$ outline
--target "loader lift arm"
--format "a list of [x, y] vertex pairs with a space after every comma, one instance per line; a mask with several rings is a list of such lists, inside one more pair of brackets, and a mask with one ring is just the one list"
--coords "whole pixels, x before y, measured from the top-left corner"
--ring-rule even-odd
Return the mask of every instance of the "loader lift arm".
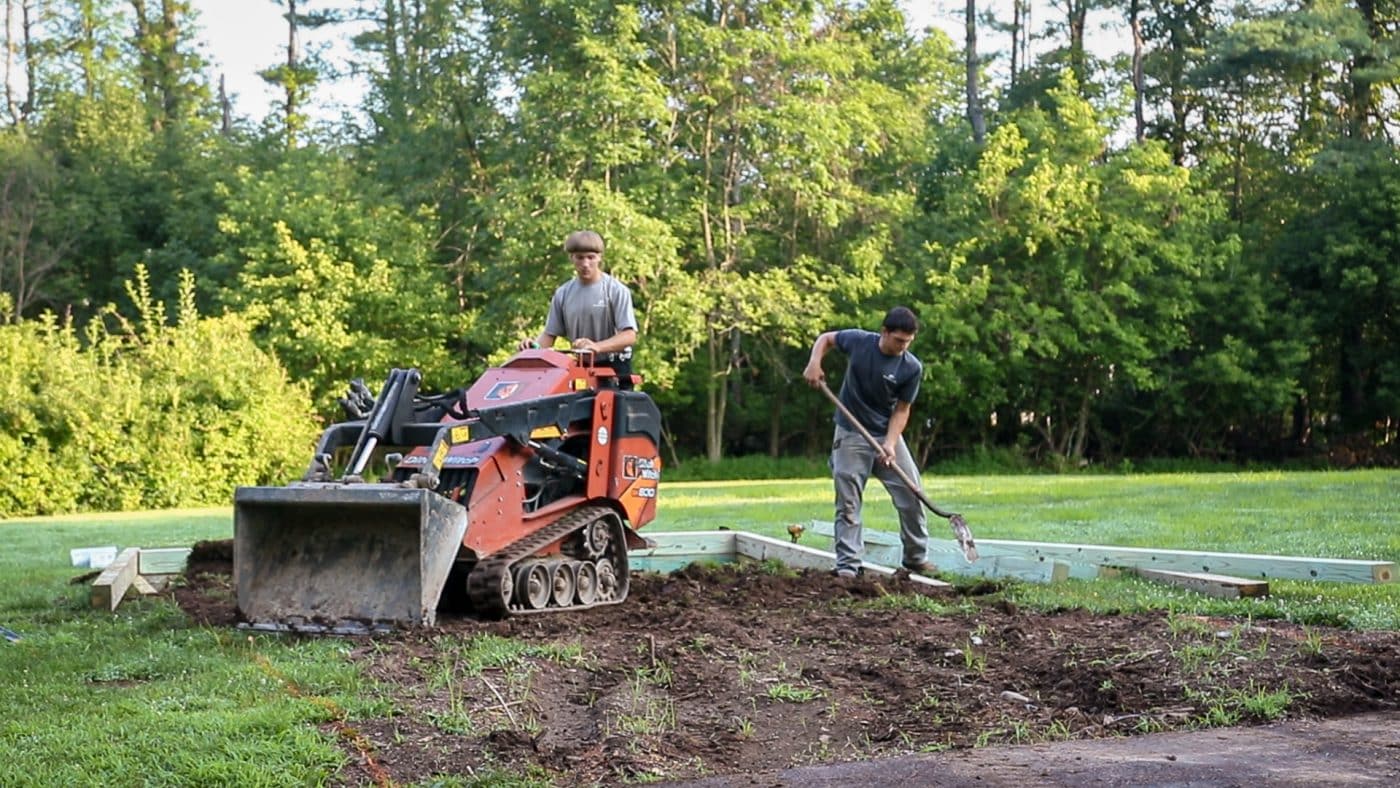
[[429, 489], [436, 488], [446, 451], [455, 445], [497, 436], [509, 437], [521, 446], [527, 446], [557, 465], [583, 473], [583, 461], [532, 439], [531, 434], [540, 428], [553, 427], [562, 433], [575, 421], [585, 420], [592, 414], [595, 392], [587, 390], [490, 408], [467, 411], [460, 421], [416, 421], [414, 403], [421, 377], [417, 370], [393, 369], [366, 419], [334, 424], [323, 432], [303, 482], [333, 482], [333, 455], [343, 447], [354, 446], [341, 481], [348, 483], [363, 482], [361, 475], [375, 449], [380, 446], [430, 445], [431, 467], [413, 477], [411, 486]]

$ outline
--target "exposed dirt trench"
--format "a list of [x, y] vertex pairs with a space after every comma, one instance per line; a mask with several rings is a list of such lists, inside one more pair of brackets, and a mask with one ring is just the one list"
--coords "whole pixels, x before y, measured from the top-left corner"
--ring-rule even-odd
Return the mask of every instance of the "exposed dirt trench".
[[[437, 630], [355, 641], [352, 656], [375, 682], [373, 692], [393, 702], [391, 717], [353, 720], [362, 744], [345, 748], [349, 764], [338, 777], [342, 783], [413, 782], [444, 773], [480, 776], [498, 770], [532, 772], [559, 785], [703, 779], [752, 784], [753, 774], [783, 785], [782, 769], [939, 753], [935, 758], [972, 758], [984, 748], [1088, 741], [1220, 725], [1249, 726], [1274, 721], [1312, 721], [1400, 709], [1400, 632], [1361, 633], [1280, 623], [1146, 614], [1101, 617], [1074, 610], [1047, 614], [1019, 610], [985, 587], [961, 594], [926, 589], [899, 578], [839, 580], [823, 572], [775, 572], [771, 566], [691, 567], [671, 575], [636, 574], [626, 603], [577, 613], [522, 617], [495, 622], [448, 616]], [[186, 584], [173, 592], [192, 618], [213, 626], [235, 626], [227, 550], [208, 544], [193, 555]], [[1042, 780], [1006, 764], [975, 779]], [[482, 666], [483, 642], [515, 656]], [[926, 610], [892, 602], [891, 595], [924, 597]]]

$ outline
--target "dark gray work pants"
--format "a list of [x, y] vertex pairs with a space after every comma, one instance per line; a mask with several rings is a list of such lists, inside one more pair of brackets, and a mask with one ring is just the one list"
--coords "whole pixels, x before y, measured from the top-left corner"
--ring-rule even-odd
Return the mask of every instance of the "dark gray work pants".
[[[835, 429], [830, 463], [833, 473], [836, 503], [834, 527], [837, 570], [857, 571], [860, 567], [864, 548], [862, 529], [863, 492], [867, 481], [872, 474], [883, 483], [899, 515], [904, 565], [914, 565], [924, 562], [927, 556], [927, 542], [926, 513], [915, 492], [908, 487], [893, 468], [887, 467], [878, 461], [876, 451], [859, 432], [845, 429], [838, 425]], [[896, 461], [910, 479], [918, 483], [920, 475], [902, 436], [897, 444]]]

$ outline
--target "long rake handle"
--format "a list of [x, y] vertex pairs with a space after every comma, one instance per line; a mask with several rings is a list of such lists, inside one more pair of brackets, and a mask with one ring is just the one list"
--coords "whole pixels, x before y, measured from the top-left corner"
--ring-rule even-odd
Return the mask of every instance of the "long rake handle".
[[[820, 385], [822, 391], [826, 396], [874, 449], [882, 455], [886, 452], [878, 441], [856, 418], [823, 381]], [[921, 488], [897, 463], [891, 462], [890, 466], [900, 478], [916, 495], [930, 511], [939, 516], [945, 518], [953, 517], [954, 513], [944, 511], [931, 502], [923, 492]]]
[[[969, 561], [976, 561], [977, 555], [974, 540], [964, 519], [960, 514], [945, 511], [937, 506], [926, 496], [921, 487], [895, 462], [891, 462], [889, 466], [928, 509], [936, 515], [948, 519], [960, 545]], [[838, 398], [824, 381], [819, 381], [820, 389], [864, 438], [877, 453], [882, 455], [886, 452], [877, 440]]]

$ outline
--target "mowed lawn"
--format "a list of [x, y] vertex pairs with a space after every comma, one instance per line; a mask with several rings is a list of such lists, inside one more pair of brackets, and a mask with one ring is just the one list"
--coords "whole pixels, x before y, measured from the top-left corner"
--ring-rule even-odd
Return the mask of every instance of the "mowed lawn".
[[[1122, 476], [1022, 476], [924, 477], [926, 493], [940, 508], [963, 513], [978, 538], [1005, 539], [1400, 561], [1400, 471], [1360, 471], [1312, 473], [1229, 473]], [[830, 479], [791, 481], [700, 482], [667, 486], [663, 491], [660, 515], [651, 529], [684, 530], [722, 526], [783, 537], [787, 523], [832, 519], [834, 498]], [[866, 490], [866, 527], [897, 531], [897, 518], [881, 485], [873, 479]], [[930, 533], [945, 538], [950, 532], [937, 517], [930, 517]]]
[[[113, 784], [311, 785], [331, 779], [342, 760], [335, 723], [391, 711], [346, 657], [352, 644], [341, 639], [300, 639], [194, 627], [168, 602], [147, 599], [125, 604], [115, 614], [89, 608], [87, 585], [71, 585], [70, 549], [100, 545], [162, 547], [232, 537], [230, 508], [10, 520], [0, 524], [0, 623], [20, 638], [0, 640], [0, 686], [5, 693], [0, 728], [0, 785]], [[945, 508], [963, 513], [979, 539], [1009, 539], [1376, 560], [1400, 562], [1400, 471], [1361, 471], [1322, 473], [1233, 473], [1114, 476], [924, 477], [931, 498]], [[1002, 593], [1028, 607], [1080, 606], [1107, 613], [1148, 607], [1246, 617], [1284, 617], [1312, 626], [1400, 629], [1400, 584], [1369, 586], [1274, 580], [1269, 600], [1221, 601], [1131, 578], [1039, 585], [1010, 583]], [[833, 517], [830, 479], [662, 484], [659, 517], [647, 530], [745, 530], [786, 539], [788, 525]], [[867, 525], [895, 531], [895, 514], [877, 481], [868, 490]], [[942, 519], [930, 518], [933, 535], [948, 537]], [[808, 535], [803, 542], [824, 548], [824, 541]], [[507, 769], [494, 778], [516, 779]]]

